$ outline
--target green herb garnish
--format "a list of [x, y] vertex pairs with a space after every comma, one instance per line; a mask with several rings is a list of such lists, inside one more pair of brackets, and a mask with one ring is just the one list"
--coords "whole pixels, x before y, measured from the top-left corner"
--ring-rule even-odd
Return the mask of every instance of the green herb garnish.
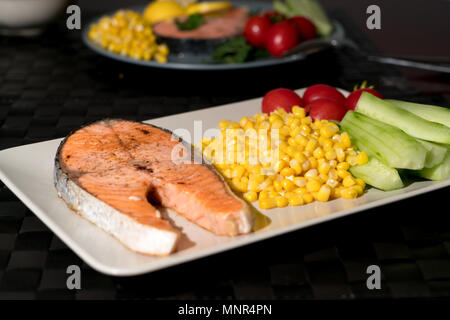
[[239, 36], [226, 41], [226, 42], [216, 48], [212, 54], [212, 56], [216, 62], [229, 63], [242, 63], [248, 61], [266, 57], [269, 56], [268, 52], [264, 49], [259, 49], [252, 46], [247, 43], [244, 36]]
[[202, 25], [204, 24], [204, 19], [202, 15], [200, 14], [190, 14], [187, 19], [184, 21], [175, 20], [175, 22], [179, 30], [184, 31], [192, 30], [196, 29]]
[[245, 62], [252, 48], [252, 46], [248, 44], [243, 36], [238, 37], [234, 38], [227, 41], [215, 49], [212, 55], [215, 60], [220, 62], [231, 63], [240, 63]]

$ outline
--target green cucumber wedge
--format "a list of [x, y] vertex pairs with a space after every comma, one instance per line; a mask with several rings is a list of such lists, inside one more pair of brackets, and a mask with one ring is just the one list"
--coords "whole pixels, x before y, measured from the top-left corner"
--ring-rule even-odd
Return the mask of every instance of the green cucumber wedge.
[[356, 111], [357, 111], [370, 117], [394, 126], [402, 130], [413, 137], [429, 141], [447, 144], [450, 144], [450, 128], [440, 123], [432, 122], [424, 119], [412, 113], [387, 102], [367, 92], [363, 92], [356, 106]]
[[442, 162], [447, 152], [447, 147], [444, 145], [439, 144], [423, 140], [417, 139], [416, 140], [420, 143], [421, 143], [428, 152], [426, 157], [424, 167], [426, 168], [430, 168], [435, 166]]
[[447, 151], [446, 155], [443, 161], [439, 164], [431, 168], [427, 168], [417, 171], [413, 173], [416, 174], [422, 177], [427, 179], [440, 181], [448, 179], [450, 179], [450, 146]]
[[352, 143], [358, 147], [358, 149], [366, 151], [369, 156], [376, 157], [390, 167], [416, 170], [424, 168], [427, 151], [418, 141], [397, 128], [354, 111], [348, 111], [341, 122], [341, 129], [350, 135]]
[[384, 100], [398, 107], [408, 111], [422, 118], [433, 122], [440, 123], [450, 128], [450, 109], [448, 108], [430, 105], [416, 103], [397, 100]]
[[354, 176], [363, 180], [368, 184], [376, 188], [386, 191], [403, 188], [403, 183], [397, 170], [386, 165], [375, 157], [371, 157], [367, 163], [363, 165], [352, 166], [349, 170], [352, 174]]

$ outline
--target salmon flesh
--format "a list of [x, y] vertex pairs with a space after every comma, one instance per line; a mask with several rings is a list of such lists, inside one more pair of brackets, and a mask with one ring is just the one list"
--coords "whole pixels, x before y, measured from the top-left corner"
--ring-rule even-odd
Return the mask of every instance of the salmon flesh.
[[70, 208], [115, 237], [126, 246], [137, 252], [155, 255], [167, 255], [175, 250], [179, 236], [179, 231], [163, 218], [157, 208], [161, 206], [171, 209], [200, 226], [218, 235], [233, 236], [251, 232], [253, 225], [252, 216], [248, 205], [231, 191], [219, 173], [211, 166], [205, 162], [177, 161], [173, 156], [175, 149], [175, 154], [191, 154], [191, 158], [200, 155], [190, 145], [173, 135], [170, 131], [143, 123], [121, 120], [107, 119], [90, 124], [74, 132], [64, 139], [58, 149], [55, 160], [54, 181], [58, 194]]

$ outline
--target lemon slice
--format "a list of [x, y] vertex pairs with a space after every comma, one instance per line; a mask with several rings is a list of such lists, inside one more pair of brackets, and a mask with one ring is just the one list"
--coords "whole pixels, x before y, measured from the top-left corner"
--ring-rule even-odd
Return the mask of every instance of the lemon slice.
[[151, 24], [164, 20], [166, 20], [180, 16], [186, 13], [183, 8], [178, 2], [174, 1], [161, 0], [157, 0], [149, 4], [144, 11], [143, 16], [145, 20]]
[[232, 7], [232, 6], [231, 2], [223, 1], [219, 2], [202, 2], [189, 4], [186, 8], [186, 14], [190, 15], [191, 14], [204, 14], [216, 11], [228, 9]]

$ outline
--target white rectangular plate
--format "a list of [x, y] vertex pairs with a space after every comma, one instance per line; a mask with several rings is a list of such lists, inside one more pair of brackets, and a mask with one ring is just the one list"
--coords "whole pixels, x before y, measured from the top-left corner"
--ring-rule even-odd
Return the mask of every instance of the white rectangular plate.
[[[196, 259], [217, 253], [344, 216], [448, 186], [450, 185], [450, 180], [439, 182], [426, 181], [416, 182], [400, 190], [388, 192], [371, 189], [360, 198], [353, 200], [338, 199], [325, 203], [314, 202], [308, 205], [267, 210], [259, 210], [271, 220], [267, 226], [250, 234], [231, 238], [217, 236], [197, 226], [172, 212], [167, 212], [175, 225], [182, 229], [184, 235], [181, 240], [177, 252], [167, 257], [154, 257], [142, 255], [129, 250], [111, 236], [71, 211], [57, 195], [53, 182], [54, 157], [61, 139], [12, 148], [0, 152], [0, 178], [50, 229], [90, 266], [103, 273], [119, 276], [126, 276], [146, 273]], [[202, 121], [203, 131], [210, 128], [216, 128], [219, 121], [225, 119], [237, 121], [244, 116], [250, 116], [260, 111], [261, 98], [232, 104], [155, 119], [146, 122], [172, 130], [183, 128], [189, 130], [193, 137], [194, 121]], [[299, 94], [304, 90], [298, 90]]]

